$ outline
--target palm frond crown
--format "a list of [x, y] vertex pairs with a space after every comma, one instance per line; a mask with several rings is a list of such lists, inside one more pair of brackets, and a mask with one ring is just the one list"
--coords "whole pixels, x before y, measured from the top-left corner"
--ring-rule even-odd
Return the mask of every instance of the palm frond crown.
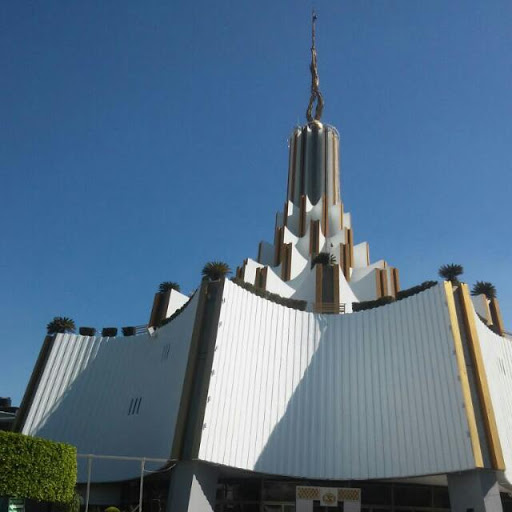
[[446, 280], [450, 281], [455, 284], [459, 283], [458, 277], [464, 273], [463, 265], [457, 264], [452, 263], [450, 264], [446, 264], [441, 266], [438, 271], [439, 276]]
[[47, 334], [51, 335], [59, 333], [74, 333], [76, 330], [75, 322], [71, 318], [67, 317], [62, 317], [54, 317], [52, 321], [47, 324]]
[[222, 279], [231, 273], [231, 269], [227, 263], [220, 261], [213, 261], [205, 264], [202, 270], [202, 276], [212, 281], [218, 280]]
[[323, 252], [321, 252], [314, 257], [312, 261], [312, 266], [313, 268], [316, 264], [327, 265], [332, 265], [336, 264], [336, 260], [335, 256], [329, 253]]
[[489, 299], [496, 298], [497, 293], [496, 288], [492, 283], [488, 282], [481, 281], [477, 281], [472, 288], [471, 295], [475, 296], [478, 295], [483, 294]]
[[180, 285], [176, 282], [170, 281], [166, 281], [159, 284], [159, 292], [162, 293], [173, 290], [180, 292]]

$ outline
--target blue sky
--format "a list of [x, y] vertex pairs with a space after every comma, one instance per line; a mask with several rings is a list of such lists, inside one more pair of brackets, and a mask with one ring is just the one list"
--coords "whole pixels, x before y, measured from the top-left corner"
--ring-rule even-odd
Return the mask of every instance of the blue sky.
[[[2, 326], [0, 392], [19, 404], [45, 333], [45, 325], [55, 314], [73, 317], [78, 325], [117, 326], [147, 323], [156, 286], [163, 280], [179, 281], [186, 293], [197, 287], [204, 262], [220, 258], [235, 268], [245, 257], [255, 257], [260, 239], [272, 240], [275, 212], [283, 206], [286, 190], [288, 135], [295, 124], [304, 122], [308, 97], [311, 2], [302, 0], [218, 2], [139, 2], [127, 0], [78, 2], [1, 2], [0, 7], [0, 162], [1, 182], [0, 321]], [[341, 131], [342, 196], [347, 210], [352, 212], [355, 242], [369, 241], [372, 260], [383, 258], [400, 269], [403, 289], [435, 277], [442, 263], [464, 264], [466, 281], [487, 280], [495, 283], [507, 326], [512, 331], [511, 214], [512, 180], [512, 31], [512, 3], [508, 0], [397, 1], [317, 0], [317, 45], [321, 87], [326, 103], [323, 119]]]

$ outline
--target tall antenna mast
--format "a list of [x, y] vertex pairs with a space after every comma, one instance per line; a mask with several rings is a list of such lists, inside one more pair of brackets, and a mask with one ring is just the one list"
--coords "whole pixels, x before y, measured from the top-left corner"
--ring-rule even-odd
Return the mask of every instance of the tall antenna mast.
[[[312, 79], [311, 86], [311, 94], [306, 115], [308, 122], [312, 122], [314, 120], [320, 121], [323, 112], [324, 102], [323, 97], [319, 89], [319, 79], [317, 63], [316, 44], [316, 36], [315, 29], [317, 17], [316, 13], [313, 9], [312, 14], [312, 35], [311, 58], [310, 70]], [[313, 109], [315, 98], [317, 102], [314, 117], [313, 116]]]

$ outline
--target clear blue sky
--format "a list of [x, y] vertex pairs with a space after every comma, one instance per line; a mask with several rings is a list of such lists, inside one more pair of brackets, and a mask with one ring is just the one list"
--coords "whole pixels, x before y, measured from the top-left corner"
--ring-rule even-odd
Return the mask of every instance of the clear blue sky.
[[[0, 7], [0, 140], [1, 202], [0, 301], [1, 345], [0, 396], [11, 396], [19, 404], [45, 333], [45, 325], [55, 314], [73, 317], [78, 325], [117, 326], [146, 323], [155, 291], [161, 280], [179, 281], [186, 293], [197, 287], [204, 262], [220, 258], [235, 268], [246, 257], [255, 257], [260, 239], [272, 240], [275, 211], [282, 208], [286, 190], [288, 134], [297, 122], [303, 122], [308, 99], [311, 0], [217, 2], [207, 1], [1, 2]], [[508, 329], [512, 327], [511, 217], [512, 177], [512, 3], [508, 0], [403, 0], [399, 1], [317, 0], [317, 42], [321, 87], [326, 101], [324, 120], [340, 129], [342, 148], [342, 194], [347, 210], [352, 212], [355, 242], [369, 240], [372, 260], [383, 258], [400, 269], [403, 288], [434, 278], [441, 263], [463, 263], [467, 283], [488, 279], [496, 285]]]

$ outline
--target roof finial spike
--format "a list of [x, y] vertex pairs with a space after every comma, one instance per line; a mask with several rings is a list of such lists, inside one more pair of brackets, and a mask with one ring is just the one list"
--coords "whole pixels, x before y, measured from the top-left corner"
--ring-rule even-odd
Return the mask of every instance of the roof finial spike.
[[[316, 35], [315, 30], [317, 16], [315, 11], [313, 8], [312, 15], [312, 35], [311, 58], [310, 70], [312, 79], [311, 86], [311, 94], [308, 107], [306, 114], [308, 122], [312, 122], [314, 120], [319, 121], [322, 115], [324, 104], [323, 97], [319, 89], [319, 78], [317, 64], [317, 58], [315, 42]], [[317, 102], [314, 119], [312, 114], [315, 98]]]

